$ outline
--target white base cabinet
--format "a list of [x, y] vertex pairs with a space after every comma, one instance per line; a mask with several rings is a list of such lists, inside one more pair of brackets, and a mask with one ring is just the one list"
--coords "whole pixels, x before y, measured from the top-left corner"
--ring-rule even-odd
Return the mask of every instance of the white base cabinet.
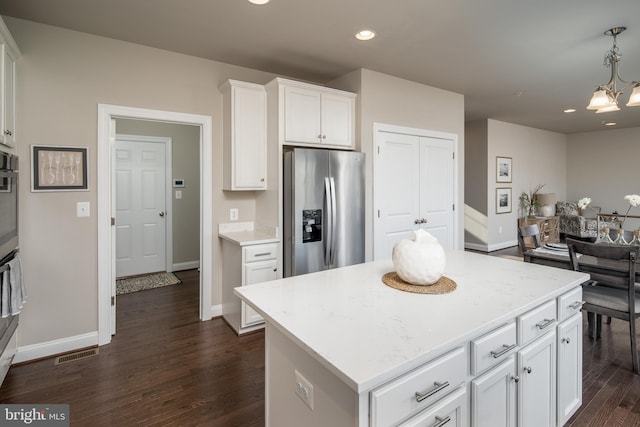
[[516, 406], [516, 394], [517, 384], [515, 380], [517, 375], [515, 355], [511, 355], [508, 360], [471, 382], [471, 398], [472, 402], [471, 417], [473, 427], [502, 427], [515, 426], [517, 413]]
[[533, 427], [552, 426], [556, 425], [556, 341], [555, 330], [553, 330], [518, 352], [518, 374], [519, 378], [518, 387], [518, 426], [525, 427]]
[[264, 328], [264, 319], [259, 314], [236, 296], [233, 291], [234, 287], [246, 286], [277, 279], [277, 268], [278, 264], [276, 243], [247, 245], [241, 246], [223, 239], [223, 316], [226, 322], [233, 328], [236, 333], [240, 334]]

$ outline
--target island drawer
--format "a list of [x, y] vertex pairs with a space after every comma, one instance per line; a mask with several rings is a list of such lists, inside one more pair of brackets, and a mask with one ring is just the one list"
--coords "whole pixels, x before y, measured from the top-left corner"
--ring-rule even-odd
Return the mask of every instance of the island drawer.
[[558, 311], [557, 316], [559, 323], [569, 318], [580, 311], [583, 303], [582, 298], [582, 287], [577, 287], [577, 288], [558, 297]]
[[399, 427], [414, 427], [443, 425], [454, 427], [462, 427], [468, 425], [467, 406], [467, 397], [465, 387], [460, 387], [454, 392], [432, 406], [405, 422], [399, 425]]
[[472, 340], [470, 345], [471, 351], [471, 371], [472, 375], [477, 375], [483, 371], [507, 359], [513, 352], [516, 347], [517, 342], [516, 337], [516, 327], [515, 323], [510, 323], [494, 330], [491, 332], [479, 338]]
[[371, 412], [371, 426], [384, 426], [393, 425], [427, 407], [456, 388], [465, 381], [467, 373], [467, 361], [465, 347], [460, 347], [430, 362], [371, 392], [370, 396]]
[[523, 346], [537, 337], [545, 333], [555, 326], [556, 322], [556, 303], [555, 299], [543, 304], [518, 317], [517, 321], [518, 333], [518, 345]]
[[250, 262], [268, 260], [277, 258], [277, 244], [261, 244], [259, 245], [253, 245], [245, 247], [245, 262]]

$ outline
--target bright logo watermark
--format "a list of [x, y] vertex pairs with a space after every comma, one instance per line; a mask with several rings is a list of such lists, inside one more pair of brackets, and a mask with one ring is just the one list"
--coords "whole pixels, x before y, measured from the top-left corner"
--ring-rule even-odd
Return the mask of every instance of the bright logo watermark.
[[53, 404], [49, 405], [43, 404], [0, 404], [0, 426], [44, 426], [69, 427], [69, 417], [70, 413], [68, 404]]

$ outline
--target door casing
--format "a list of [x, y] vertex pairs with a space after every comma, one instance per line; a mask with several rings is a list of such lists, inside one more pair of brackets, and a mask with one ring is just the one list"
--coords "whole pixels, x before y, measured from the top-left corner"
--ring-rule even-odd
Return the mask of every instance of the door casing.
[[110, 344], [112, 318], [115, 314], [112, 310], [111, 300], [112, 296], [112, 285], [115, 281], [115, 260], [113, 256], [114, 240], [111, 223], [113, 208], [111, 200], [112, 188], [111, 176], [112, 150], [116, 138], [112, 130], [112, 120], [116, 118], [150, 120], [200, 126], [200, 132], [200, 248], [200, 283], [199, 316], [202, 321], [212, 319], [212, 262], [213, 240], [213, 192], [211, 186], [213, 181], [212, 152], [213, 148], [212, 135], [212, 117], [201, 115], [105, 104], [98, 104], [98, 144], [97, 155], [98, 207], [97, 211], [98, 229], [98, 345]]

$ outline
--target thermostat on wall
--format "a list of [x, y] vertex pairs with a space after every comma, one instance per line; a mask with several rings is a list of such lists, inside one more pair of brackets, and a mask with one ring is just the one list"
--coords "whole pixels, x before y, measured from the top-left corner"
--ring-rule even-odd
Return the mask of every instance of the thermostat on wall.
[[185, 184], [184, 179], [174, 179], [173, 182], [173, 187], [185, 187]]

